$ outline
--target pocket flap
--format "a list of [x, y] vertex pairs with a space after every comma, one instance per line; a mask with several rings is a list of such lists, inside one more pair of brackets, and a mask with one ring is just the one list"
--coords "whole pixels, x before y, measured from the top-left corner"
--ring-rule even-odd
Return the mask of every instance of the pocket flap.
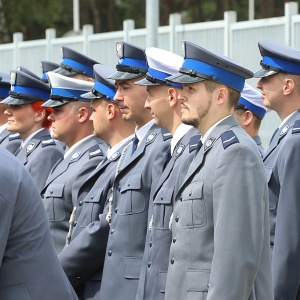
[[141, 184], [142, 174], [140, 173], [136, 174], [132, 174], [130, 177], [129, 175], [127, 182], [125, 182], [124, 186], [121, 187], [121, 193], [128, 190], [139, 190], [141, 188]]
[[191, 269], [186, 271], [187, 290], [190, 291], [204, 292], [208, 292], [209, 283], [210, 277], [210, 271], [208, 270], [191, 270]]
[[182, 200], [191, 200], [202, 199], [203, 195], [203, 181], [195, 181], [197, 182], [193, 182], [183, 191], [182, 196]]
[[142, 262], [142, 258], [140, 257], [125, 257], [125, 266], [124, 277], [127, 279], [139, 279], [141, 268]]
[[65, 185], [65, 183], [52, 183], [47, 189], [45, 193], [45, 197], [55, 197], [59, 198], [62, 197]]
[[159, 205], [160, 204], [170, 204], [172, 201], [174, 190], [174, 186], [163, 185], [162, 187], [157, 194], [155, 198], [154, 203]]
[[99, 201], [101, 197], [102, 191], [103, 193], [103, 188], [101, 187], [95, 187], [91, 189], [91, 190], [86, 197], [85, 196], [84, 202], [89, 202], [87, 203], [94, 202], [92, 203], [98, 202], [99, 202]]

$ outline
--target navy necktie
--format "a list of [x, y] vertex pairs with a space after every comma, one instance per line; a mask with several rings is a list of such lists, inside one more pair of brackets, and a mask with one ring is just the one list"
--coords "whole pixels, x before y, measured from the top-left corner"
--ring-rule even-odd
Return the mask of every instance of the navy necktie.
[[135, 134], [133, 141], [132, 148], [132, 154], [136, 151], [139, 141], [139, 140]]
[[196, 157], [201, 148], [203, 144], [201, 140], [199, 140], [199, 143], [198, 141], [197, 146], [195, 152], [194, 157]]

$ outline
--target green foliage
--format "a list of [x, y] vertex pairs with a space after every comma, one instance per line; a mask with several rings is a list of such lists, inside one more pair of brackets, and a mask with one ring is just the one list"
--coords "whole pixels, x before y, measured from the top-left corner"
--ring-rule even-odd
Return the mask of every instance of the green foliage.
[[[11, 41], [13, 32], [23, 32], [25, 40], [40, 39], [45, 37], [45, 30], [48, 28], [55, 28], [58, 37], [73, 29], [73, 0], [0, 0], [0, 43], [4, 41]], [[80, 0], [80, 24], [93, 24], [95, 33], [122, 30], [123, 26], [123, 20], [128, 19], [134, 19], [136, 28], [145, 28], [145, 12], [146, 0]], [[233, 10], [237, 11], [238, 21], [248, 20], [248, 10], [249, 0], [160, 0], [160, 26], [168, 25], [169, 21], [169, 14], [174, 13], [181, 13], [183, 23], [190, 23], [210, 21], [223, 19], [224, 11], [229, 10]], [[270, 0], [256, 1], [255, 8], [255, 18], [263, 18], [284, 15], [284, 4], [287, 0]]]

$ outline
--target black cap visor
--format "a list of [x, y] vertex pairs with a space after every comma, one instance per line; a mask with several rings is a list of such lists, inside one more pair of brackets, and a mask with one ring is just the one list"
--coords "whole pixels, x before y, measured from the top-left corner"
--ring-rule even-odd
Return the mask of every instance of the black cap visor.
[[45, 102], [42, 106], [43, 107], [52, 107], [50, 108], [61, 106], [70, 102], [71, 101], [63, 100], [55, 100], [49, 99], [49, 100]]
[[260, 78], [267, 77], [278, 73], [280, 72], [270, 69], [266, 69], [262, 68], [262, 69], [255, 72], [254, 71], [254, 76], [252, 77], [256, 78]]
[[82, 72], [77, 71], [72, 68], [66, 67], [60, 67], [56, 69], [52, 71], [50, 71], [67, 77], [74, 76], [80, 74], [82, 74]]
[[183, 84], [186, 84], [200, 82], [205, 80], [207, 80], [201, 77], [198, 77], [192, 76], [182, 73], [178, 73], [174, 75], [166, 78], [166, 80], [171, 82]]
[[39, 99], [27, 98], [18, 98], [10, 96], [8, 96], [8, 97], [1, 101], [0, 103], [3, 104], [18, 105], [22, 105], [32, 103], [37, 101], [41, 101]]

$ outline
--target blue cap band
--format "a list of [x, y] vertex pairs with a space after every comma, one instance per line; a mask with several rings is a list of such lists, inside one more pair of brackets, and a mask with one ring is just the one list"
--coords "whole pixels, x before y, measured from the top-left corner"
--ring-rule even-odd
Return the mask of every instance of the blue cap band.
[[216, 77], [218, 82], [222, 83], [235, 89], [241, 92], [242, 91], [244, 86], [245, 80], [243, 77], [228, 71], [226, 71], [217, 67], [211, 65], [197, 60], [191, 59], [186, 58], [183, 63], [182, 67], [184, 68], [193, 70], [208, 76]]
[[52, 88], [51, 91], [51, 95], [57, 95], [63, 97], [70, 98], [74, 99], [75, 98], [79, 100], [87, 101], [87, 99], [80, 96], [83, 94], [87, 92], [87, 91], [80, 90], [66, 89], [56, 88]]
[[8, 97], [10, 89], [8, 88], [0, 88], [0, 98], [4, 99], [4, 98]]
[[60, 63], [74, 68], [82, 71], [86, 74], [91, 77], [93, 77], [93, 67], [90, 67], [86, 65], [81, 63], [68, 58], [63, 58], [62, 62]]
[[171, 74], [166, 73], [150, 68], [148, 70], [148, 74], [153, 77], [164, 81], [170, 85], [175, 87], [182, 88], [182, 85], [177, 83], [169, 82], [166, 81], [166, 79], [166, 78], [171, 76]]
[[146, 60], [139, 59], [127, 58], [123, 57], [125, 58], [120, 58], [118, 62], [119, 65], [131, 66], [147, 70], [148, 68], [146, 61]]
[[272, 66], [287, 72], [295, 74], [300, 75], [300, 65], [294, 62], [281, 59], [277, 58], [264, 56], [262, 60], [266, 65]]
[[43, 80], [47, 80], [46, 72], [45, 74], [44, 72], [41, 78]]
[[116, 93], [117, 92], [113, 89], [112, 89], [98, 81], [95, 81], [94, 88], [96, 90], [102, 94], [109, 97], [111, 99], [113, 99]]
[[23, 94], [30, 96], [34, 96], [39, 98], [42, 100], [48, 100], [49, 98], [49, 94], [51, 93], [42, 90], [30, 87], [18, 86], [12, 86], [11, 91], [11, 92]]
[[255, 115], [260, 118], [263, 119], [266, 113], [266, 110], [263, 108], [255, 105], [250, 102], [244, 98], [242, 97], [241, 96], [238, 102], [246, 107]]

